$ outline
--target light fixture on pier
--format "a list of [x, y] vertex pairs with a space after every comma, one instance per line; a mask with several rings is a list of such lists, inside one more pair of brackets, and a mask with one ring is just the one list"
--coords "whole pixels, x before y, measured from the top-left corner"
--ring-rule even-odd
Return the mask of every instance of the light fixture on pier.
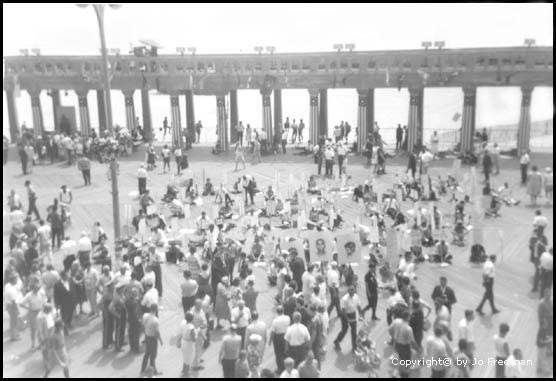
[[41, 53], [40, 49], [36, 48], [35, 49], [31, 49], [31, 52], [37, 56], [40, 56], [40, 52]]
[[333, 45], [333, 49], [334, 49], [338, 51], [338, 53], [342, 51], [341, 50], [345, 47], [344, 46], [343, 44], [335, 44]]
[[524, 40], [524, 44], [528, 47], [530, 48], [532, 46], [536, 44], [536, 40], [531, 38], [527, 38]]
[[423, 41], [422, 43], [421, 41], [421, 46], [426, 50], [427, 50], [432, 46], [432, 42], [430, 41]]
[[347, 43], [344, 45], [345, 49], [349, 50], [350, 54], [355, 48], [355, 44], [353, 43]]
[[29, 54], [29, 49], [20, 49], [20, 54], [25, 55], [23, 56], [28, 56]]
[[184, 56], [185, 52], [186, 52], [186, 48], [184, 47], [177, 47], [176, 50], [176, 52], [180, 54], [182, 56]]
[[435, 41], [434, 43], [434, 47], [438, 48], [439, 50], [443, 48], [445, 45], [445, 41]]
[[197, 49], [195, 48], [197, 47], [188, 47], [187, 50], [188, 52], [192, 53], [193, 57], [195, 54]]
[[264, 49], [262, 46], [258, 46], [254, 47], [254, 50], [260, 55]]
[[274, 46], [267, 46], [266, 49], [266, 51], [270, 53], [271, 55], [274, 54], [275, 50], [276, 50]]

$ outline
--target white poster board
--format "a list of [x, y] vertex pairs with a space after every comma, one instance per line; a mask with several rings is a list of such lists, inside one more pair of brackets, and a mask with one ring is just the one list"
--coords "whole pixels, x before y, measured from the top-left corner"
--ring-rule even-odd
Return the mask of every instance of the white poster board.
[[344, 234], [337, 237], [337, 243], [338, 259], [339, 263], [344, 264], [360, 263], [362, 258], [361, 252], [362, 250], [360, 241], [358, 233], [347, 233], [349, 234]]

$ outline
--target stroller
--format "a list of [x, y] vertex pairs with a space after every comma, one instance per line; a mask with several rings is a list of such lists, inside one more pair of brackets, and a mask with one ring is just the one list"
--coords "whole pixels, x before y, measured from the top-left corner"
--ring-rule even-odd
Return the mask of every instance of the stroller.
[[368, 372], [368, 378], [379, 378], [379, 371], [381, 363], [381, 358], [379, 353], [377, 353], [376, 344], [370, 337], [370, 328], [368, 322], [364, 322], [363, 326], [359, 332], [356, 340], [355, 361], [355, 365], [357, 369]]

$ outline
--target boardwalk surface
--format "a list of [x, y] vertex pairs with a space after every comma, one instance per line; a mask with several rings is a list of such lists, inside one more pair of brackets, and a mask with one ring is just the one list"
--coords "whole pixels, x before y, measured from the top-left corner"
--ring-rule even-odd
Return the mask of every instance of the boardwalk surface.
[[[477, 346], [476, 357], [486, 361], [494, 356], [493, 337], [500, 322], [508, 322], [511, 328], [509, 339], [511, 348], [521, 348], [525, 359], [533, 360], [534, 366], [524, 367], [525, 376], [534, 376], [537, 356], [535, 341], [538, 327], [536, 311], [539, 295], [530, 293], [532, 272], [527, 245], [531, 230], [534, 209], [523, 205], [528, 203], [524, 188], [518, 186], [517, 161], [508, 159], [504, 162], [501, 174], [495, 178], [495, 186], [507, 181], [514, 187], [514, 196], [522, 201], [521, 206], [502, 209], [502, 218], [487, 220], [484, 233], [486, 250], [499, 256], [495, 292], [498, 307], [503, 312], [493, 316], [477, 317], [474, 323]], [[73, 190], [74, 202], [72, 208], [73, 226], [69, 234], [76, 239], [82, 230], [89, 230], [95, 220], [100, 222], [112, 236], [112, 209], [106, 165], [93, 164], [91, 187], [83, 188], [80, 174], [75, 167], [69, 168], [62, 164], [36, 167], [32, 175], [23, 177], [17, 164], [12, 161], [3, 168], [3, 197], [6, 201], [9, 190], [13, 188], [25, 199], [24, 180], [31, 179], [39, 195], [39, 209], [41, 213], [57, 194], [61, 185], [66, 184]], [[101, 350], [101, 322], [98, 318], [90, 321], [82, 317], [76, 320], [76, 324], [67, 341], [71, 360], [71, 373], [73, 377], [120, 378], [138, 376], [142, 356]], [[468, 263], [469, 245], [463, 248], [450, 247], [455, 258], [453, 266], [444, 268], [427, 263], [418, 266], [416, 284], [425, 300], [432, 305], [430, 295], [440, 276], [446, 275], [457, 296], [452, 323], [453, 330], [467, 308], [475, 308], [481, 297], [481, 269]], [[180, 302], [180, 270], [177, 266], [163, 265], [164, 297], [160, 315], [164, 345], [159, 349], [157, 365], [165, 377], [178, 377], [181, 369], [181, 353], [171, 339], [177, 333], [183, 314]], [[315, 169], [311, 159], [288, 155], [270, 158], [257, 165], [248, 165], [247, 170], [239, 172], [254, 175], [261, 189], [275, 182], [275, 172], [279, 173], [279, 188], [285, 190], [292, 180], [298, 185], [302, 172], [308, 177]], [[42, 376], [41, 353], [31, 351], [28, 331], [22, 332], [22, 340], [15, 343], [9, 341], [7, 313], [4, 313], [3, 368], [4, 377], [38, 377]], [[340, 323], [333, 313], [323, 374], [329, 377], [367, 377], [354, 369], [354, 360], [349, 350], [349, 335], [344, 339], [342, 352], [333, 351], [332, 341], [339, 331]], [[230, 186], [237, 175], [233, 170], [232, 158], [213, 157], [205, 153], [194, 153], [190, 157], [191, 166], [199, 183], [204, 176], [219, 184], [225, 172]], [[134, 204], [128, 195], [137, 189], [135, 174], [143, 155], [121, 161], [119, 179], [121, 204]], [[260, 293], [258, 304], [262, 320], [269, 324], [274, 316], [274, 289], [267, 286], [264, 268], [255, 268], [256, 286]], [[382, 319], [372, 327], [372, 335], [384, 357], [380, 373], [386, 377], [388, 369], [387, 357], [391, 351], [385, 343], [387, 336], [385, 312], [387, 295], [381, 295], [378, 305], [378, 316]], [[222, 377], [222, 371], [217, 359], [222, 333], [216, 332], [209, 347], [204, 354], [205, 369], [193, 374], [194, 377]], [[170, 178], [158, 168], [150, 174], [149, 186], [157, 199], [161, 197]], [[405, 162], [405, 158], [388, 167], [388, 174], [376, 181], [379, 193], [390, 187], [395, 174], [404, 171]], [[348, 198], [339, 200], [338, 204], [350, 226], [361, 213], [360, 207]], [[352, 183], [361, 183], [370, 176], [357, 158], [350, 163], [349, 173], [352, 177]], [[475, 368], [473, 377], [489, 378], [494, 376], [494, 367], [485, 365]], [[445, 175], [451, 171], [451, 161], [435, 162], [432, 173]], [[543, 213], [550, 219], [546, 234], [552, 244], [553, 213], [551, 208], [543, 207]], [[262, 367], [275, 368], [273, 351], [270, 346], [266, 351]], [[9, 227], [4, 216], [3, 241], [5, 266], [8, 253], [7, 246]], [[445, 199], [440, 205], [446, 214], [451, 211], [452, 207]], [[363, 279], [365, 265], [357, 269], [359, 279]], [[61, 377], [63, 372], [59, 368], [51, 376]], [[428, 377], [430, 372], [424, 368], [419, 376]], [[197, 207], [192, 209], [195, 218], [201, 208]], [[404, 203], [404, 210], [412, 206]], [[256, 203], [262, 204], [260, 197]]]

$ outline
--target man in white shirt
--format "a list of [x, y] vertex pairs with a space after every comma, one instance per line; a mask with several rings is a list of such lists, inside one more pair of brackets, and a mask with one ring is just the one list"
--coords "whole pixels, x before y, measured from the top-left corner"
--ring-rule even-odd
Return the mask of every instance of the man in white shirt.
[[432, 160], [434, 159], [434, 155], [430, 152], [431, 151], [425, 150], [422, 155], [421, 157], [422, 167], [422, 174], [426, 175], [428, 173], [428, 169]]
[[233, 308], [231, 312], [231, 323], [237, 325], [237, 333], [241, 336], [242, 342], [242, 347], [244, 347], [245, 341], [245, 333], [248, 325], [251, 319], [251, 313], [248, 307], [245, 307], [245, 303], [243, 300], [239, 300], [237, 306], [238, 307]]
[[466, 350], [465, 354], [471, 359], [475, 358], [473, 354], [475, 348], [474, 339], [473, 328], [471, 323], [474, 319], [474, 314], [473, 310], [467, 309], [469, 310], [465, 310], [465, 316], [458, 324], [458, 332], [459, 340], [464, 340], [466, 343]]
[[139, 194], [142, 195], [147, 189], [147, 178], [148, 174], [144, 164], [141, 164], [140, 167], [137, 172]]
[[488, 300], [490, 304], [493, 314], [501, 312], [495, 307], [494, 302], [494, 298], [493, 289], [495, 273], [495, 266], [496, 256], [492, 254], [485, 263], [483, 267], [483, 286], [485, 290], [482, 301], [479, 305], [476, 310], [479, 315], [485, 315], [482, 311], [483, 305]]
[[337, 315], [339, 315], [342, 313], [341, 312], [339, 294], [340, 275], [339, 274], [337, 262], [333, 261], [330, 264], [330, 268], [327, 272], [326, 277], [330, 298], [330, 304], [327, 310], [329, 316], [335, 306]]
[[5, 286], [4, 295], [4, 300], [7, 311], [9, 315], [9, 319], [10, 341], [16, 341], [20, 340], [18, 330], [18, 326], [20, 315], [18, 305], [22, 298], [21, 292], [16, 287], [17, 280], [17, 276], [12, 276], [8, 282]]
[[352, 351], [355, 352], [356, 348], [357, 324], [357, 313], [358, 311], [361, 319], [363, 315], [359, 297], [355, 293], [355, 287], [350, 286], [346, 295], [341, 300], [341, 308], [342, 312], [341, 317], [341, 330], [337, 337], [334, 341], [335, 349], [341, 351], [340, 343], [345, 336], [348, 330], [348, 325], [351, 330]]
[[92, 250], [92, 242], [87, 233], [84, 230], [81, 234], [81, 238], [79, 239], [77, 244], [78, 248], [78, 256], [80, 264], [84, 269], [86, 263], [91, 261], [90, 257]]
[[145, 284], [145, 289], [146, 291], [143, 297], [141, 304], [143, 308], [144, 311], [148, 311], [151, 307], [153, 305], [158, 305], [159, 298], [157, 289], [153, 286], [155, 282], [149, 281]]
[[312, 298], [311, 297], [313, 290], [314, 285], [315, 287], [316, 282], [314, 274], [313, 275], [314, 265], [310, 264], [305, 271], [302, 276], [302, 291], [304, 298], [304, 300], [308, 301]]
[[50, 240], [51, 238], [51, 229], [50, 225], [45, 223], [45, 221], [41, 219], [39, 222], [40, 227], [38, 228], [39, 246], [39, 252], [40, 256], [48, 256], [48, 263], [52, 263], [51, 250]]
[[540, 298], [543, 298], [545, 290], [551, 290], [553, 279], [553, 248], [551, 248], [547, 251], [543, 252], [539, 258], [540, 278], [541, 283], [540, 290]]
[[548, 220], [546, 216], [543, 216], [541, 210], [537, 210], [535, 213], [535, 216], [533, 220], [533, 226], [535, 230], [541, 229], [543, 233], [545, 231], [544, 230], [548, 224]]
[[342, 169], [343, 163], [347, 153], [347, 151], [343, 143], [340, 140], [337, 145], [338, 164], [339, 168], [339, 174], [341, 177], [342, 173]]
[[285, 340], [285, 335], [287, 330], [290, 325], [290, 320], [289, 316], [283, 314], [283, 308], [281, 305], [277, 307], [277, 312], [278, 316], [273, 320], [270, 329], [270, 334], [269, 345], [272, 343], [274, 350], [277, 368], [280, 374], [284, 369]]
[[293, 314], [293, 324], [287, 328], [284, 338], [285, 338], [286, 346], [285, 350], [286, 354], [294, 360], [296, 367], [304, 360], [307, 346], [310, 341], [310, 334], [306, 326], [301, 323], [301, 315], [298, 311]]

